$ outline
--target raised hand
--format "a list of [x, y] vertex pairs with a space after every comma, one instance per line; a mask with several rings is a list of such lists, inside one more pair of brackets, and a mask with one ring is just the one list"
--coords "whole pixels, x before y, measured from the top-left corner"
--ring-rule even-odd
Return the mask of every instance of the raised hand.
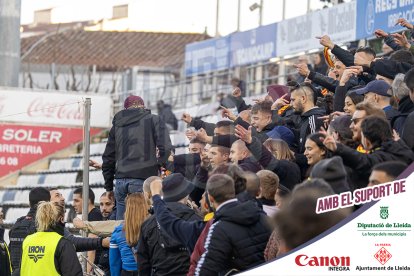
[[203, 128], [200, 128], [196, 133], [197, 140], [198, 138], [199, 140], [204, 142], [208, 142], [208, 136], [206, 132]]
[[332, 50], [334, 48], [335, 44], [333, 43], [328, 35], [323, 35], [325, 36], [318, 36], [315, 38], [319, 39], [319, 43], [324, 46], [327, 47]]
[[301, 63], [297, 64], [292, 65], [297, 69], [297, 70], [300, 75], [307, 77], [309, 75], [310, 71], [308, 68], [307, 64]]
[[222, 106], [221, 107], [222, 109], [221, 114], [223, 118], [227, 118], [233, 121], [235, 121], [237, 118], [237, 116], [232, 113], [229, 109]]
[[414, 29], [414, 25], [410, 23], [404, 18], [399, 18], [396, 23], [397, 26], [398, 24], [402, 26], [407, 28], [408, 29]]
[[192, 119], [191, 115], [187, 113], [183, 113], [182, 116], [181, 120], [188, 124], [190, 124], [192, 120]]
[[393, 130], [393, 140], [395, 141], [399, 141], [400, 140], [400, 136], [396, 130], [394, 128]]
[[250, 127], [246, 130], [243, 126], [239, 125], [237, 125], [235, 129], [235, 136], [242, 140], [243, 141], [248, 144], [251, 144], [252, 142], [252, 137], [251, 128], [253, 127], [249, 126]]
[[186, 137], [190, 140], [191, 140], [197, 136], [197, 131], [192, 127], [190, 128], [188, 128], [185, 133]]
[[356, 76], [363, 72], [362, 71], [362, 66], [353, 66], [345, 69], [340, 80], [340, 86], [345, 86], [345, 85], [349, 80], [352, 76]]
[[391, 35], [394, 37], [396, 43], [402, 47], [408, 49], [410, 49], [411, 45], [406, 36], [405, 33], [399, 34], [400, 33], [396, 33]]
[[285, 94], [276, 100], [272, 105], [271, 109], [273, 110], [278, 109], [286, 105], [289, 105], [289, 101], [285, 98], [289, 95], [287, 93]]
[[381, 29], [376, 29], [378, 30], [375, 30], [374, 34], [375, 34], [377, 38], [384, 38], [389, 35], [387, 34], [389, 33], [387, 33]]
[[325, 130], [324, 132], [320, 131], [322, 133], [326, 135], [325, 140], [324, 138], [323, 143], [327, 149], [333, 152], [335, 152], [337, 149], [337, 145], [335, 140], [333, 136], [327, 134], [327, 133]]

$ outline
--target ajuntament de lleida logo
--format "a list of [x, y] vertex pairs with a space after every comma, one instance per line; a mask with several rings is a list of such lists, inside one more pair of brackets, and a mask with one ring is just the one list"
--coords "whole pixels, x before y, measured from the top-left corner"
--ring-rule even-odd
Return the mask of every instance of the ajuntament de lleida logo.
[[388, 208], [388, 206], [384, 207], [386, 206], [381, 206], [380, 209], [380, 217], [383, 219], [387, 219], [389, 215]]

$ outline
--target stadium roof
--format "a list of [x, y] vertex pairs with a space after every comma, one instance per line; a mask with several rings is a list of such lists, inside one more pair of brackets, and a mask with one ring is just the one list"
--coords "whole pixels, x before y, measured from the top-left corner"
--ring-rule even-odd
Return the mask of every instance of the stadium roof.
[[22, 38], [21, 43], [21, 56], [24, 58], [21, 63], [41, 64], [88, 65], [95, 65], [101, 70], [110, 70], [130, 67], [134, 66], [180, 68], [184, 61], [185, 45], [193, 42], [200, 41], [210, 38], [205, 34], [171, 33], [139, 32], [117, 32], [95, 31], [73, 30], [67, 30], [54, 34], [52, 33]]

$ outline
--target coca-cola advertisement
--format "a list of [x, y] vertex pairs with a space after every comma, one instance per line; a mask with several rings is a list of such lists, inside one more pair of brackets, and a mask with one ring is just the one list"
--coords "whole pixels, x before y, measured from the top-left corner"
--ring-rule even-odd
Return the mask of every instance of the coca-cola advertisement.
[[[47, 156], [65, 148], [71, 145], [82, 141], [83, 137], [83, 128], [65, 128], [42, 126], [30, 126], [22, 125], [0, 124], [0, 178], [8, 174], [16, 171], [32, 163], [42, 159]], [[91, 130], [91, 135], [97, 134], [100, 130], [95, 128]]]
[[10, 90], [0, 89], [0, 122], [10, 122], [36, 124], [43, 124], [69, 126], [82, 126], [84, 122], [84, 108], [83, 104], [87, 96], [91, 99], [91, 119], [90, 123], [91, 127], [96, 127], [105, 128], [110, 127], [112, 115], [112, 99], [108, 96], [92, 96], [85, 94], [58, 93], [44, 92], [38, 92], [14, 90]]

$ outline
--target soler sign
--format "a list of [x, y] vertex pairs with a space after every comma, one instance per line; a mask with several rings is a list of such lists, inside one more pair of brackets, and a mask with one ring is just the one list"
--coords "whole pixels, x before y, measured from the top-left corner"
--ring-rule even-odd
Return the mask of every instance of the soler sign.
[[[63, 149], [75, 143], [82, 141], [83, 137], [83, 128], [66, 128], [42, 126], [13, 125], [9, 124], [0, 124], [0, 177], [1, 177], [18, 170], [27, 165], [43, 158], [55, 152]], [[91, 129], [91, 135], [97, 134], [100, 129]]]

